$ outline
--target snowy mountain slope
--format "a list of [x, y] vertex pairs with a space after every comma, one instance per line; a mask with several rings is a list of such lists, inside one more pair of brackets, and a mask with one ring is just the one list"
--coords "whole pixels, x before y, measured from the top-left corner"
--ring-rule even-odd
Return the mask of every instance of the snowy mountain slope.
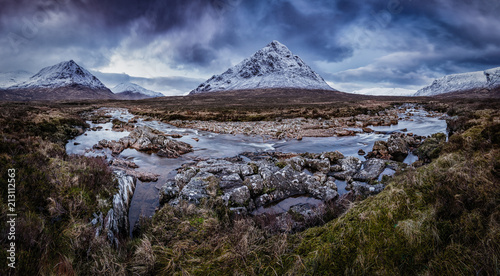
[[23, 83], [9, 87], [9, 89], [22, 89], [45, 88], [56, 88], [75, 85], [80, 85], [92, 89], [99, 89], [106, 90], [107, 88], [103, 83], [89, 72], [85, 68], [81, 67], [72, 60], [70, 60], [51, 66], [43, 68], [36, 74]]
[[316, 73], [297, 56], [296, 56], [284, 45], [277, 41], [273, 41], [250, 57], [244, 60], [240, 63], [230, 68], [225, 72], [220, 75], [215, 75], [211, 78], [190, 92], [190, 94], [196, 94], [210, 92], [249, 89], [274, 88], [295, 88], [310, 89], [335, 90], [328, 85], [321, 76]]
[[20, 83], [26, 80], [33, 75], [33, 74], [26, 71], [19, 70], [21, 71], [17, 71], [2, 73], [0, 73], [0, 88], [4, 89], [9, 87]]
[[400, 88], [387, 88], [378, 87], [374, 88], [370, 88], [362, 89], [350, 92], [353, 94], [367, 95], [380, 96], [412, 96], [415, 94], [415, 90]]
[[112, 92], [118, 95], [125, 93], [130, 94], [137, 94], [138, 97], [142, 96], [145, 98], [159, 97], [163, 97], [165, 95], [164, 94], [150, 90], [147, 89], [141, 86], [134, 83], [121, 83], [111, 89]]
[[500, 86], [500, 67], [487, 70], [458, 74], [448, 75], [438, 79], [434, 80], [432, 84], [417, 91], [415, 96], [432, 96], [446, 93], [484, 89], [493, 89]]
[[85, 69], [77, 64], [72, 60], [64, 62], [44, 68], [24, 82], [7, 88], [0, 95], [0, 100], [15, 101], [50, 100], [50, 101], [69, 100], [85, 100], [108, 99], [115, 99], [118, 97], [110, 91], [102, 82]]

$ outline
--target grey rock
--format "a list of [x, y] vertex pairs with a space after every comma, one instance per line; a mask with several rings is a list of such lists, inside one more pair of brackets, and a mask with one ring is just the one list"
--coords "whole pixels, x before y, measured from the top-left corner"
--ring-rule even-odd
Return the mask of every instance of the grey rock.
[[327, 159], [323, 160], [315, 159], [305, 159], [306, 167], [310, 168], [313, 172], [318, 172], [318, 171], [326, 174], [327, 173], [330, 171], [330, 163]]
[[355, 157], [349, 156], [349, 157], [342, 159], [341, 158], [338, 162], [341, 167], [342, 171], [340, 172], [334, 173], [335, 178], [343, 180], [345, 180], [349, 177], [351, 177], [360, 169], [362, 164], [360, 160], [359, 159]]
[[338, 160], [338, 161], [341, 166], [343, 171], [355, 171], [359, 170], [362, 164], [362, 163], [358, 158], [351, 156], [348, 157], [343, 159]]
[[264, 206], [270, 203], [271, 203], [271, 197], [267, 194], [263, 194], [255, 199], [255, 203], [256, 207], [259, 207]]
[[249, 189], [252, 195], [258, 195], [262, 193], [264, 187], [263, 184], [263, 180], [261, 176], [259, 175], [253, 175], [251, 176], [245, 177], [245, 179], [244, 183]]
[[250, 199], [250, 192], [247, 186], [240, 186], [242, 187], [235, 188], [225, 193], [222, 197], [223, 203], [227, 206], [231, 205], [234, 206], [244, 206]]
[[175, 181], [177, 185], [177, 186], [182, 187], [188, 183], [191, 179], [191, 178], [195, 176], [197, 172], [197, 170], [193, 168], [188, 168], [178, 173], [177, 174], [175, 177]]
[[320, 158], [323, 159], [327, 159], [329, 160], [331, 164], [337, 164], [337, 163], [340, 159], [344, 159], [345, 158], [343, 154], [338, 151], [333, 151], [335, 152], [325, 152], [321, 154]]
[[387, 142], [387, 146], [389, 154], [391, 155], [393, 160], [399, 161], [401, 162], [407, 157], [409, 149], [409, 146], [405, 139], [403, 134], [399, 133], [396, 133], [391, 135]]
[[236, 187], [242, 186], [243, 184], [243, 182], [239, 174], [235, 173], [231, 173], [233, 174], [225, 175], [223, 175], [219, 178], [221, 179], [220, 184], [219, 184], [221, 188], [225, 190], [230, 189]]
[[331, 172], [338, 172], [342, 171], [342, 166], [341, 166], [337, 164], [336, 164], [330, 167], [330, 169]]
[[304, 183], [308, 175], [303, 172], [298, 172], [293, 169], [290, 165], [286, 165], [284, 168], [274, 173], [267, 188], [273, 192], [269, 192], [272, 201], [277, 201], [291, 196], [305, 193], [305, 187]]
[[295, 213], [293, 214], [298, 215], [303, 219], [307, 219], [312, 217], [316, 215], [315, 209], [317, 208], [313, 204], [307, 203], [299, 203], [301, 204], [297, 204], [290, 207], [289, 212], [291, 213]]
[[254, 175], [254, 168], [252, 166], [248, 165], [242, 165], [241, 164], [240, 169], [242, 176], [247, 176]]
[[179, 194], [179, 188], [175, 181], [167, 181], [167, 183], [162, 187], [161, 188], [159, 193], [160, 203], [162, 205], [173, 199], [175, 199]]
[[362, 169], [359, 170], [353, 177], [354, 180], [361, 181], [368, 181], [376, 179], [384, 170], [386, 166], [386, 160], [372, 158], [364, 162], [363, 163]]
[[224, 181], [241, 181], [241, 177], [237, 173], [233, 173], [229, 175], [225, 175], [221, 177], [221, 180]]
[[331, 183], [328, 183], [328, 186], [317, 181], [312, 177], [305, 180], [306, 189], [307, 193], [311, 195], [316, 198], [326, 201], [328, 201], [338, 197], [338, 194], [336, 190], [336, 186], [335, 184], [331, 185]]
[[385, 186], [382, 184], [371, 185], [364, 183], [356, 182], [352, 182], [351, 187], [352, 191], [357, 195], [365, 197], [366, 196], [374, 195], [379, 193], [383, 190]]
[[183, 199], [195, 204], [200, 204], [201, 199], [209, 197], [207, 190], [209, 183], [209, 179], [213, 174], [205, 172], [204, 173], [200, 173], [194, 177], [184, 186], [180, 192], [179, 196]]
[[294, 170], [298, 171], [302, 171], [305, 166], [306, 166], [306, 162], [304, 158], [300, 156], [296, 156], [286, 160], [286, 163], [290, 165]]

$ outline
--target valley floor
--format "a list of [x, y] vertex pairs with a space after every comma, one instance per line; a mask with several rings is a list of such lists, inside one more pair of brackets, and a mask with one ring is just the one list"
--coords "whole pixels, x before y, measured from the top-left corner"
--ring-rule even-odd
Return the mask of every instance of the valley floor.
[[[385, 179], [387, 186], [380, 194], [369, 196], [345, 197], [328, 206], [320, 216], [306, 222], [306, 230], [284, 231], [272, 216], [265, 217], [238, 216], [218, 200], [204, 200], [198, 207], [183, 200], [175, 206], [165, 204], [150, 218], [141, 218], [132, 238], [122, 236], [112, 243], [106, 234], [96, 234], [96, 227], [92, 220], [97, 213], [107, 214], [113, 206], [112, 198], [117, 192], [118, 184], [108, 164], [102, 158], [67, 155], [64, 146], [68, 140], [81, 134], [88, 126], [80, 114], [105, 106], [125, 107], [138, 116], [146, 116], [167, 122], [177, 121], [179, 125], [218, 131], [245, 133], [245, 128], [257, 129], [256, 124], [265, 131], [264, 135], [279, 137], [279, 133], [269, 131], [284, 123], [302, 127], [299, 132], [282, 131], [283, 137], [298, 138], [308, 129], [325, 130], [338, 126], [323, 128], [322, 120], [337, 121], [340, 127], [365, 127], [362, 120], [391, 120], [391, 114], [379, 113], [392, 105], [405, 102], [400, 98], [377, 100], [372, 97], [363, 97], [358, 101], [318, 97], [317, 101], [300, 103], [283, 100], [277, 107], [259, 102], [269, 102], [267, 98], [257, 98], [253, 103], [243, 104], [240, 96], [226, 95], [217, 103], [209, 104], [214, 98], [209, 96], [193, 97], [191, 106], [180, 99], [149, 100], [133, 102], [18, 103], [1, 104], [0, 110], [0, 170], [4, 177], [11, 168], [16, 170], [16, 196], [18, 218], [16, 232], [16, 270], [1, 265], [1, 275], [108, 275], [112, 274], [153, 275], [192, 274], [196, 275], [245, 274], [255, 275], [308, 274], [425, 274], [437, 275], [468, 274], [494, 275], [500, 273], [500, 117], [499, 102], [443, 99], [424, 103], [428, 110], [445, 112], [449, 115], [448, 128], [451, 132], [448, 141], [436, 139], [422, 146], [427, 164], [397, 172], [394, 177]], [[7, 221], [7, 178], [1, 177], [0, 219]], [[2, 249], [0, 257], [7, 261], [7, 225], [2, 223]], [[212, 119], [211, 125], [201, 126]]]

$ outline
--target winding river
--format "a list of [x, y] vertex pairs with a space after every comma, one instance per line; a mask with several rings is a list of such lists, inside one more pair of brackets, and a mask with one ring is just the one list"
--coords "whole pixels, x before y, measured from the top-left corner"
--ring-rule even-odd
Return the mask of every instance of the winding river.
[[[355, 156], [364, 159], [357, 154], [360, 149], [370, 152], [376, 140], [387, 140], [392, 132], [409, 132], [422, 136], [427, 136], [439, 132], [446, 133], [446, 121], [430, 115], [425, 111], [414, 107], [401, 112], [399, 124], [390, 126], [369, 126], [376, 132], [372, 133], [359, 133], [355, 136], [335, 137], [304, 137], [301, 141], [295, 140], [266, 140], [260, 136], [255, 136], [220, 134], [190, 129], [178, 128], [162, 122], [138, 119], [136, 125], [150, 127], [168, 134], [181, 134], [182, 137], [178, 139], [193, 146], [194, 151], [175, 159], [165, 158], [131, 149], [127, 149], [121, 153], [120, 157], [134, 162], [139, 166], [139, 170], [151, 172], [160, 175], [157, 182], [144, 183], [138, 180], [129, 211], [129, 218], [131, 229], [141, 215], [146, 216], [152, 215], [158, 206], [158, 188], [175, 175], [175, 169], [179, 168], [183, 163], [200, 158], [213, 158], [232, 157], [244, 152], [278, 151], [288, 153], [292, 152], [299, 153], [309, 152], [316, 153], [338, 150], [346, 156]], [[83, 134], [68, 142], [66, 148], [67, 154], [77, 154], [91, 156], [104, 156], [110, 160], [111, 154], [110, 149], [96, 150], [91, 150], [93, 146], [103, 139], [110, 140], [117, 140], [128, 135], [128, 131], [120, 132], [113, 131], [111, 122], [104, 124], [95, 124], [88, 122], [91, 127]], [[112, 117], [126, 122], [134, 117], [127, 109], [105, 109]], [[345, 193], [345, 183], [341, 181], [336, 181], [340, 194]], [[417, 160], [416, 156], [410, 153], [404, 162], [410, 164]], [[382, 174], [392, 174], [393, 170], [387, 169]], [[277, 206], [282, 209], [287, 206]], [[409, 112], [413, 116], [406, 116]]]

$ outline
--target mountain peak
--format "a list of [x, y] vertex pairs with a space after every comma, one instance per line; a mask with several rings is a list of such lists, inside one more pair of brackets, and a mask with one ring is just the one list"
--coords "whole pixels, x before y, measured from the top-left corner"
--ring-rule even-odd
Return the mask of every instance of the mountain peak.
[[46, 67], [42, 69], [36, 74], [26, 81], [18, 85], [10, 87], [12, 89], [41, 88], [57, 88], [66, 86], [79, 85], [94, 89], [107, 89], [105, 85], [88, 71], [72, 60], [61, 62], [55, 65]]
[[197, 88], [190, 92], [190, 94], [223, 91], [249, 89], [276, 88], [293, 88], [310, 89], [333, 90], [324, 80], [322, 77], [315, 72], [299, 57], [295, 55], [283, 44], [276, 40], [273, 41], [242, 62], [230, 68], [221, 75], [215, 75]]
[[269, 43], [266, 47], [272, 48], [277, 50], [278, 49], [284, 49], [289, 50], [285, 45], [276, 40], [273, 40], [273, 41]]

